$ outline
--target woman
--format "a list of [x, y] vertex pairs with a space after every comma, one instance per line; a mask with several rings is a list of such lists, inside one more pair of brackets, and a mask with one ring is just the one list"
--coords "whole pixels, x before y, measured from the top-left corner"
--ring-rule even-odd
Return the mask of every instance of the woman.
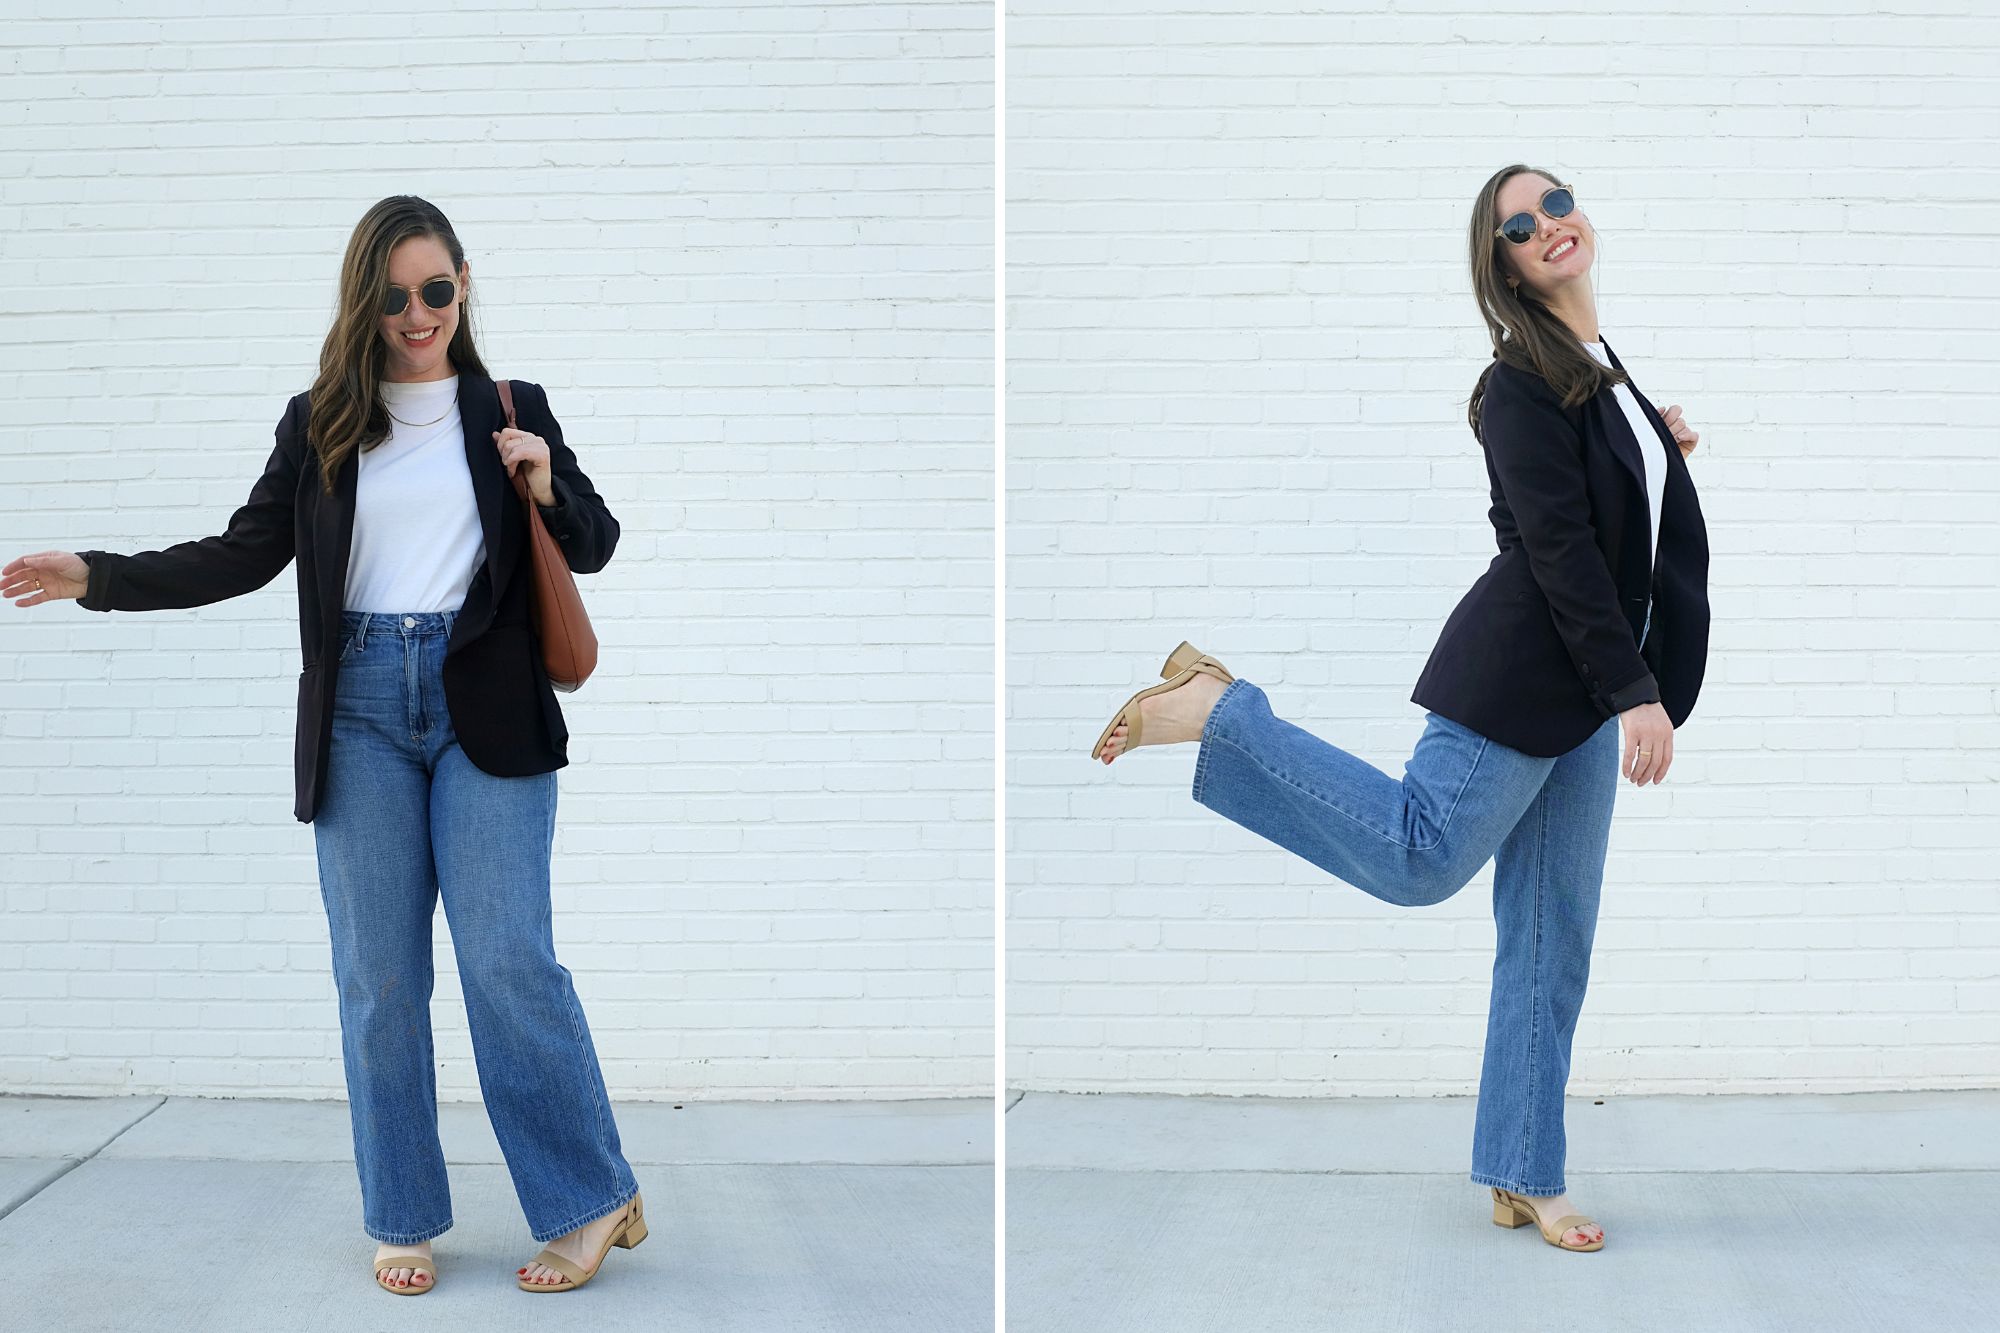
[[0, 569], [0, 592], [24, 607], [74, 597], [87, 609], [136, 611], [209, 604], [263, 587], [297, 556], [303, 656], [295, 750], [295, 817], [312, 824], [330, 935], [365, 1231], [381, 1243], [372, 1263], [379, 1286], [398, 1294], [422, 1294], [436, 1279], [430, 1240], [453, 1225], [444, 1158], [438, 1138], [431, 1029], [432, 915], [444, 899], [486, 1105], [534, 1238], [547, 1246], [516, 1274], [524, 1291], [571, 1290], [593, 1277], [610, 1245], [633, 1246], [647, 1233], [572, 976], [553, 954], [549, 877], [559, 768], [567, 765], [565, 728], [530, 628], [527, 518], [509, 479], [519, 470], [573, 571], [594, 573], [610, 560], [620, 528], [566, 446], [540, 386], [516, 380], [519, 428], [511, 428], [473, 340], [470, 271], [450, 221], [426, 200], [396, 195], [369, 208], [350, 237], [317, 382], [289, 403], [263, 474], [223, 534], [140, 554], [46, 552], [20, 557]]
[[1598, 237], [1565, 185], [1517, 163], [1495, 174], [1475, 201], [1470, 235], [1473, 282], [1495, 349], [1468, 411], [1486, 458], [1499, 553], [1448, 618], [1412, 695], [1428, 719], [1400, 781], [1273, 715], [1263, 691], [1184, 643], [1167, 659], [1162, 682], [1124, 704], [1092, 751], [1106, 765], [1136, 746], [1199, 741], [1193, 798], [1385, 902], [1427, 906], [1451, 896], [1493, 858], [1497, 954], [1474, 1135], [1472, 1180], [1490, 1186], [1496, 1224], [1535, 1224], [1547, 1242], [1572, 1251], [1601, 1249], [1604, 1231], [1566, 1197], [1563, 1100], [1574, 1030], [1584, 997], [1618, 773], [1641, 785], [1663, 781], [1672, 760], [1674, 729], [1690, 715], [1705, 670], [1708, 628], [1706, 530], [1685, 461], [1699, 439], [1672, 406], [1659, 418], [1601, 339], [1589, 275]]

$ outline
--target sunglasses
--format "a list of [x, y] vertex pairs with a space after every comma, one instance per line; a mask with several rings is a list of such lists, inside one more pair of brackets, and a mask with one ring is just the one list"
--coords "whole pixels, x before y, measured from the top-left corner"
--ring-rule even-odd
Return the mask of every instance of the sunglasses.
[[[1575, 210], [1575, 200], [1570, 185], [1559, 185], [1544, 192], [1539, 202], [1539, 211], [1552, 220], [1566, 217]], [[1503, 238], [1518, 246], [1534, 239], [1538, 229], [1534, 217], [1526, 211], [1510, 216], [1493, 234]]]
[[384, 316], [392, 317], [402, 314], [408, 306], [411, 292], [418, 291], [425, 306], [432, 310], [443, 310], [451, 306], [458, 297], [459, 289], [456, 279], [447, 277], [437, 277], [411, 288], [392, 286], [385, 291], [381, 311]]

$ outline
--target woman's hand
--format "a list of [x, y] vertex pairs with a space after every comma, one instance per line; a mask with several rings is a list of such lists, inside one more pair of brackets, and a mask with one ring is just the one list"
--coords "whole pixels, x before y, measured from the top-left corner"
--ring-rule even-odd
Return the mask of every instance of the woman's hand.
[[18, 557], [0, 568], [0, 597], [20, 598], [15, 605], [25, 607], [57, 600], [83, 597], [88, 588], [89, 564], [79, 556], [67, 551], [46, 551]]
[[1681, 415], [1681, 408], [1677, 405], [1670, 405], [1662, 415], [1662, 420], [1681, 448], [1684, 458], [1691, 456], [1699, 440], [1699, 434], [1688, 426]]
[[547, 442], [540, 436], [512, 427], [493, 432], [496, 446], [510, 478], [514, 477], [517, 466], [525, 467], [528, 489], [535, 502], [544, 506], [555, 506], [556, 500], [551, 480], [552, 473]]
[[1656, 784], [1664, 778], [1672, 759], [1674, 726], [1661, 703], [1653, 702], [1638, 705], [1619, 714], [1624, 738], [1624, 749], [1620, 772], [1636, 785], [1644, 785], [1649, 781]]

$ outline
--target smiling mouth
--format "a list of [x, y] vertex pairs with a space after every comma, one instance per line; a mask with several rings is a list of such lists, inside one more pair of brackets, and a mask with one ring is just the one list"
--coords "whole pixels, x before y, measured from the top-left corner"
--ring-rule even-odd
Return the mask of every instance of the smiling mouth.
[[422, 346], [433, 340], [437, 329], [434, 327], [415, 334], [404, 332], [400, 335], [407, 345], [416, 346]]
[[1547, 254], [1545, 254], [1545, 261], [1553, 261], [1564, 257], [1572, 250], [1576, 248], [1577, 240], [1574, 236], [1561, 242]]

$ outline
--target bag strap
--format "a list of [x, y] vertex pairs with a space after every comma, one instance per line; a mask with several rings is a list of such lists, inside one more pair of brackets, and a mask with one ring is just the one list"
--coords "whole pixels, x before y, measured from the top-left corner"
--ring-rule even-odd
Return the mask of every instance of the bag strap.
[[[508, 427], [518, 429], [510, 380], [495, 380]], [[525, 473], [517, 469], [511, 479], [514, 488], [518, 496], [525, 502], [531, 497], [526, 481]]]

